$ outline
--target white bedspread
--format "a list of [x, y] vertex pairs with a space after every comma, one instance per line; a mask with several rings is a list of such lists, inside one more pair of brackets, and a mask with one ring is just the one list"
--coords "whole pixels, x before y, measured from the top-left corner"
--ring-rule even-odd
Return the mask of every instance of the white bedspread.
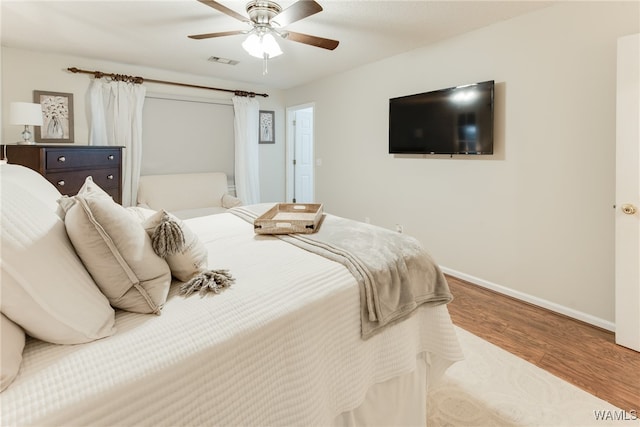
[[117, 312], [117, 334], [93, 343], [71, 346], [56, 346], [31, 339], [27, 344], [21, 372], [12, 385], [0, 395], [2, 426], [27, 425], [119, 425], [177, 426], [182, 425], [327, 425], [339, 414], [359, 406], [370, 386], [415, 369], [417, 353], [428, 351], [431, 362], [442, 367], [463, 357], [446, 306], [422, 307], [408, 319], [365, 341], [360, 338], [360, 310], [358, 284], [344, 266], [295, 247], [271, 236], [255, 235], [251, 225], [232, 214], [225, 213], [185, 221], [205, 242], [209, 252], [209, 268], [228, 268], [237, 281], [231, 288], [217, 295], [184, 297], [177, 295], [178, 286], [174, 286], [161, 316]]

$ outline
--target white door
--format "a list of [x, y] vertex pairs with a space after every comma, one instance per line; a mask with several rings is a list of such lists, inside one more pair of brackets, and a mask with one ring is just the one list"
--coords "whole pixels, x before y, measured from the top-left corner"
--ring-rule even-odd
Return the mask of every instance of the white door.
[[294, 146], [294, 202], [301, 203], [310, 203], [314, 201], [313, 186], [313, 110], [309, 108], [307, 109], [299, 110], [295, 112], [294, 131], [294, 137], [295, 141]]
[[615, 310], [616, 334], [616, 343], [640, 352], [640, 81], [640, 33], [618, 39], [616, 127], [617, 128], [616, 159], [615, 268], [616, 303]]

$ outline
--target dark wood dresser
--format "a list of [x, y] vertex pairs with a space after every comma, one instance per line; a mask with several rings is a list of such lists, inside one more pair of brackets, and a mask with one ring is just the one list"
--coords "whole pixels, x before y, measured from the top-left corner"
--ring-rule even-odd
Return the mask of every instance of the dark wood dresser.
[[62, 194], [71, 196], [77, 194], [87, 176], [92, 176], [94, 182], [111, 195], [117, 203], [121, 203], [122, 193], [122, 147], [110, 146], [101, 146], [21, 145], [7, 145], [2, 147], [2, 151], [6, 156], [8, 163], [22, 165], [30, 168], [41, 174], [57, 188]]

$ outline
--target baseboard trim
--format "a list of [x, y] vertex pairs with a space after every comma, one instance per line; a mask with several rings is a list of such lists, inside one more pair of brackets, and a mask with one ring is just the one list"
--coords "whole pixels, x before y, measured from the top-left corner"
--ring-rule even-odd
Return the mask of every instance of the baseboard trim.
[[592, 325], [615, 333], [615, 323], [572, 309], [550, 301], [540, 298], [515, 290], [466, 274], [443, 266], [440, 267], [444, 273], [482, 287], [526, 302], [549, 310], [575, 319]]

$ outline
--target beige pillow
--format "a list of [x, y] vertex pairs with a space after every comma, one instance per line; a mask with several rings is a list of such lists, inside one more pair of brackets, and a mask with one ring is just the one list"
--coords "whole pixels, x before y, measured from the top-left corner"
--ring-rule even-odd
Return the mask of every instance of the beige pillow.
[[159, 314], [166, 300], [171, 280], [171, 273], [166, 261], [155, 254], [151, 245], [151, 240], [138, 220], [126, 209], [95, 189], [96, 184], [88, 180], [85, 187], [73, 198], [74, 203], [65, 202], [66, 215], [65, 224], [68, 235], [83, 263], [102, 292], [113, 306], [127, 311]]
[[228, 209], [242, 205], [242, 201], [238, 198], [234, 197], [227, 193], [225, 193], [222, 197], [221, 203], [223, 207]]
[[0, 391], [6, 389], [13, 381], [19, 371], [22, 359], [22, 354], [25, 343], [25, 333], [19, 326], [0, 313], [0, 370]]
[[206, 248], [195, 233], [181, 220], [166, 211], [162, 210], [157, 212], [146, 220], [143, 225], [150, 237], [153, 237], [154, 233], [165, 217], [166, 216], [177, 224], [180, 228], [184, 237], [184, 244], [181, 251], [167, 255], [165, 258], [169, 266], [174, 277], [183, 282], [187, 281], [197, 274], [206, 271], [208, 262], [208, 253]]
[[35, 171], [18, 165], [0, 164], [0, 180], [2, 187], [0, 194], [0, 234], [2, 238], [2, 255], [0, 263], [0, 279], [2, 290], [0, 305], [3, 314], [24, 329], [26, 333], [41, 340], [58, 344], [72, 344], [85, 343], [114, 334], [114, 310], [94, 282], [76, 253], [65, 230], [64, 224], [57, 212], [58, 206], [56, 202], [61, 196], [52, 184]]

